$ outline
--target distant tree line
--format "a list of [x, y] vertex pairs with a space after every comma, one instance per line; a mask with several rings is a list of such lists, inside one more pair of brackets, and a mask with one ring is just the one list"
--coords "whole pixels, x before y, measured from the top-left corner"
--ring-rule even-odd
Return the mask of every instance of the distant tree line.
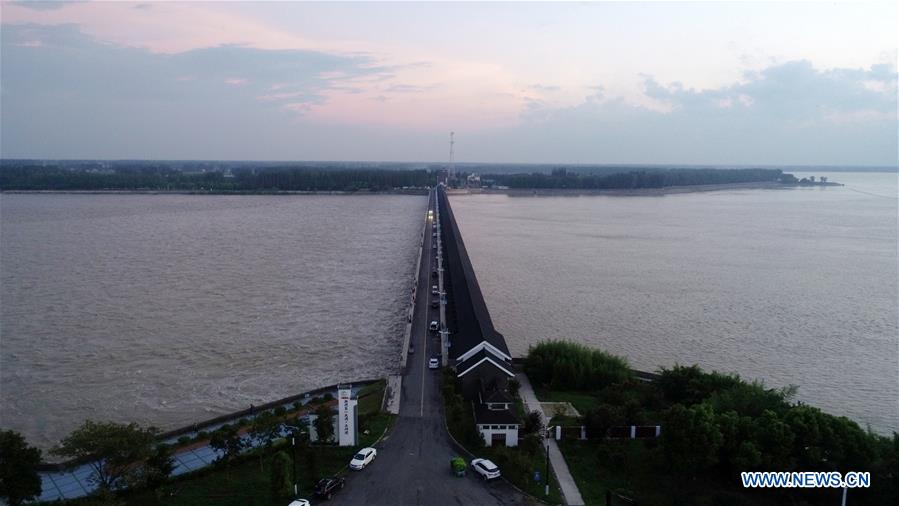
[[779, 169], [647, 169], [613, 173], [575, 172], [559, 167], [548, 174], [537, 172], [529, 174], [485, 174], [481, 178], [492, 180], [497, 185], [518, 189], [626, 189], [659, 188], [676, 186], [745, 183], [760, 182], [795, 182], [795, 178], [789, 174], [785, 174]]
[[93, 167], [89, 169], [68, 167], [64, 164], [47, 165], [30, 162], [13, 163], [6, 161], [0, 166], [0, 190], [55, 190], [64, 191], [133, 190], [223, 192], [316, 191], [387, 191], [405, 187], [422, 187], [436, 185], [436, 175], [426, 170], [352, 169], [321, 167], [266, 166], [261, 168], [242, 167], [229, 171], [210, 170], [203, 172], [186, 172], [165, 164], [138, 164], [133, 166], [118, 164], [110, 169]]

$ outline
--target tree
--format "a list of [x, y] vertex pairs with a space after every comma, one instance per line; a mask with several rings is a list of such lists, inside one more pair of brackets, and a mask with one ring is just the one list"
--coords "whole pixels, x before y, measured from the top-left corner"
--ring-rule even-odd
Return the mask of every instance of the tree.
[[[250, 426], [250, 433], [257, 442], [263, 444], [266, 448], [270, 448], [274, 440], [281, 436], [282, 423], [278, 416], [274, 413], [270, 411], [263, 411], [254, 418]], [[260, 469], [263, 470], [264, 452], [259, 452]]]
[[260, 413], [254, 418], [250, 427], [250, 432], [255, 440], [266, 447], [270, 447], [274, 440], [281, 436], [281, 432], [282, 424], [280, 419], [271, 411], [265, 411]]
[[530, 434], [535, 433], [539, 434], [544, 430], [544, 426], [541, 413], [538, 411], [530, 411], [525, 419], [522, 430], [523, 434]]
[[334, 415], [332, 409], [328, 406], [323, 404], [316, 409], [315, 413], [317, 417], [314, 422], [314, 425], [319, 443], [325, 443], [332, 442], [334, 435]]
[[209, 446], [216, 450], [221, 451], [223, 454], [215, 461], [226, 466], [235, 458], [247, 447], [247, 443], [239, 433], [237, 426], [226, 424], [221, 427], [212, 433], [209, 443]]
[[625, 421], [621, 408], [608, 404], [603, 403], [590, 411], [585, 415], [584, 420], [588, 435], [592, 439], [601, 439], [605, 438], [610, 428], [614, 426], [624, 425]]
[[722, 443], [722, 435], [717, 426], [714, 413], [709, 405], [699, 404], [687, 408], [680, 404], [675, 404], [665, 412], [661, 441], [662, 447], [671, 470], [695, 477], [718, 462], [718, 450]]
[[149, 458], [145, 461], [144, 468], [144, 485], [150, 489], [154, 489], [165, 482], [169, 477], [176, 466], [171, 447], [164, 444], [158, 444]]
[[5, 498], [7, 503], [14, 506], [33, 499], [40, 495], [42, 490], [41, 481], [36, 468], [40, 464], [42, 456], [40, 450], [29, 446], [19, 433], [9, 430], [0, 431], [0, 498]]
[[134, 423], [128, 424], [121, 424], [110, 422], [95, 422], [88, 419], [50, 452], [59, 456], [77, 459], [90, 459], [90, 464], [93, 470], [90, 480], [95, 483], [102, 489], [110, 489], [121, 479], [139, 471], [140, 467], [134, 465], [144, 461], [151, 456], [152, 449], [158, 430], [152, 427], [145, 429]]
[[273, 456], [270, 471], [270, 488], [272, 503], [276, 503], [283, 497], [290, 495], [292, 492], [292, 483], [291, 460], [285, 452], [279, 451]]

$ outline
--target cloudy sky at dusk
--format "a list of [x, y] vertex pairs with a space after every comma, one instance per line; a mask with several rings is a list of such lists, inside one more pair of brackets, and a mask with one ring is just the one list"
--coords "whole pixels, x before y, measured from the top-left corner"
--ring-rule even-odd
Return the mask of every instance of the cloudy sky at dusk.
[[73, 3], [3, 2], [0, 72], [0, 150], [3, 157], [72, 158], [443, 161], [447, 158], [448, 131], [456, 131], [457, 160], [491, 162], [897, 165], [897, 10], [894, 2], [870, 3], [388, 3], [77, 2]]

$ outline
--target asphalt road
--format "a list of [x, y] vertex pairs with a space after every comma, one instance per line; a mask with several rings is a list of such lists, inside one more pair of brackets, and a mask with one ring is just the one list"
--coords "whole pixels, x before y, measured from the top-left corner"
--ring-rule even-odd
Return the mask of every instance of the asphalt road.
[[[418, 295], [413, 320], [411, 343], [416, 352], [409, 357], [403, 380], [399, 418], [391, 432], [378, 446], [377, 459], [362, 471], [349, 471], [345, 489], [336, 494], [329, 503], [337, 505], [495, 505], [528, 504], [526, 498], [502, 480], [485, 483], [472, 472], [461, 478], [451, 475], [449, 461], [456, 454], [445, 430], [439, 386], [440, 370], [428, 370], [427, 361], [439, 351], [439, 338], [427, 328], [429, 321], [439, 319], [439, 309], [430, 308], [431, 287], [437, 280], [430, 276], [436, 265], [436, 252], [431, 246], [432, 237], [429, 226], [424, 240], [421, 273], [417, 288]], [[433, 209], [436, 202], [433, 190], [430, 196], [429, 208]]]

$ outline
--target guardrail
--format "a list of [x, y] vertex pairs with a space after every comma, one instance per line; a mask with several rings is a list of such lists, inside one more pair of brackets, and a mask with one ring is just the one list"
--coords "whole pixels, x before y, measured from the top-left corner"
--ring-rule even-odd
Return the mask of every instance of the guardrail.
[[[400, 366], [401, 370], [405, 370], [407, 364], [408, 352], [411, 336], [412, 324], [417, 296], [417, 289], [420, 281], [421, 269], [421, 262], [424, 248], [425, 234], [428, 233], [428, 220], [425, 218], [421, 234], [417, 259], [410, 304], [407, 311], [403, 342], [401, 349]], [[430, 209], [431, 201], [430, 193], [429, 192], [428, 209]]]

